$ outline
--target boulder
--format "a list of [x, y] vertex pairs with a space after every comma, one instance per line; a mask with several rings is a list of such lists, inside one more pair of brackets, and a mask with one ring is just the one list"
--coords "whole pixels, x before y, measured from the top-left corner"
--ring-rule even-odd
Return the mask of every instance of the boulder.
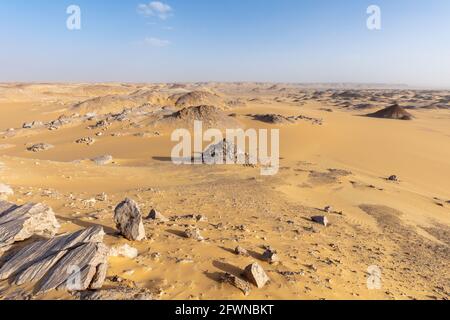
[[38, 295], [53, 290], [82, 291], [90, 288], [95, 289], [101, 288], [106, 276], [108, 248], [103, 243], [104, 232], [102, 227], [96, 226], [47, 240], [36, 241], [9, 255], [2, 261], [0, 271], [0, 280], [9, 279], [14, 285], [35, 284], [33, 294]]
[[15, 242], [19, 241], [23, 241], [30, 238], [34, 235], [46, 237], [54, 236], [57, 232], [60, 226], [52, 209], [44, 204], [38, 203], [39, 204], [30, 203], [20, 206], [14, 204], [6, 201], [0, 201], [0, 249], [6, 249]]
[[253, 263], [246, 267], [244, 272], [244, 276], [252, 283], [259, 288], [261, 288], [265, 286], [270, 280], [269, 278], [262, 267], [257, 263]]
[[127, 198], [122, 202], [115, 208], [114, 220], [118, 229], [123, 236], [127, 239], [131, 241], [140, 241], [145, 239], [146, 237], [144, 226], [141, 213], [139, 207], [136, 202], [132, 200]]

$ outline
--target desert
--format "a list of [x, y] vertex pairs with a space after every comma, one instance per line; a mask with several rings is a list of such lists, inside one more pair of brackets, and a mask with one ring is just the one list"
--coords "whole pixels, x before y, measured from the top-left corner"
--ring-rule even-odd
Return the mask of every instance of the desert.
[[[141, 299], [145, 300], [340, 299], [449, 299], [450, 292], [450, 91], [376, 85], [243, 82], [203, 82], [199, 83], [3, 83], [0, 87], [0, 299]], [[195, 121], [201, 121], [205, 129], [279, 130], [279, 170], [274, 175], [261, 175], [260, 165], [236, 164], [174, 163], [172, 132], [181, 128], [192, 131]], [[206, 151], [211, 142], [202, 141], [200, 150]], [[223, 143], [224, 157], [231, 148]], [[72, 279], [80, 280], [70, 287]]]

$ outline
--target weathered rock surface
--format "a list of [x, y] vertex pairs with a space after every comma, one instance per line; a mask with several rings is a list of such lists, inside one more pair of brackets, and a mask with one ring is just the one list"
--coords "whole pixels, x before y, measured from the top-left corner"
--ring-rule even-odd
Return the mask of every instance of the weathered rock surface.
[[134, 300], [143, 301], [156, 300], [154, 296], [148, 289], [142, 288], [133, 288], [123, 286], [119, 287], [94, 291], [90, 291], [80, 292], [77, 297], [81, 300], [88, 300], [99, 301], [103, 300], [124, 301], [129, 301]]
[[27, 283], [35, 284], [33, 293], [37, 295], [53, 290], [82, 291], [91, 288], [101, 288], [106, 276], [108, 248], [102, 243], [104, 234], [103, 228], [97, 226], [47, 240], [37, 241], [13, 253], [8, 254], [0, 263], [0, 280], [8, 279], [17, 286]]
[[233, 143], [225, 139], [219, 143], [210, 145], [206, 149], [202, 154], [202, 162], [209, 165], [218, 164], [234, 163], [245, 164], [248, 160], [244, 151], [239, 150], [237, 146]]
[[263, 288], [270, 280], [269, 278], [262, 267], [257, 263], [253, 263], [246, 267], [244, 272], [244, 276], [252, 283], [259, 288]]
[[14, 204], [6, 201], [0, 201], [0, 250], [7, 248], [15, 242], [25, 240], [35, 235], [47, 237], [54, 236], [57, 232], [60, 226], [52, 209], [44, 204], [35, 204], [31, 203], [20, 206]]
[[222, 282], [227, 283], [237, 288], [243, 292], [245, 296], [249, 295], [251, 291], [251, 286], [248, 282], [228, 273], [224, 273], [226, 274], [223, 274], [220, 280]]
[[122, 202], [115, 208], [114, 220], [118, 229], [123, 236], [127, 239], [131, 241], [140, 241], [145, 239], [146, 237], [144, 226], [141, 213], [139, 207], [136, 202], [132, 200], [127, 198]]

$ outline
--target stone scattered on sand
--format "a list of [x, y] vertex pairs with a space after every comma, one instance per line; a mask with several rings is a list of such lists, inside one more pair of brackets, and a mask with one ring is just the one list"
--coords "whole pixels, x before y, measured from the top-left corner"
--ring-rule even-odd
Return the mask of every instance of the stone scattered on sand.
[[89, 146], [94, 144], [96, 140], [90, 137], [85, 137], [81, 138], [75, 141], [78, 144], [84, 144], [89, 145]]
[[0, 184], [0, 201], [1, 199], [5, 199], [9, 196], [13, 195], [14, 193], [13, 189], [9, 186], [4, 184]]
[[227, 283], [237, 288], [242, 291], [245, 296], [249, 295], [251, 291], [251, 286], [248, 282], [228, 273], [225, 273], [221, 276], [220, 281], [224, 283]]
[[259, 288], [263, 288], [270, 280], [269, 278], [262, 267], [257, 263], [253, 263], [251, 264], [245, 268], [244, 275], [249, 281]]
[[200, 231], [200, 230], [196, 228], [192, 228], [194, 229], [189, 229], [185, 230], [184, 235], [185, 237], [189, 239], [193, 239], [198, 241], [202, 241], [205, 239], [201, 236]]
[[91, 159], [91, 161], [92, 161], [98, 165], [106, 165], [112, 162], [113, 161], [113, 157], [110, 155], [101, 155], [103, 156], [96, 157]]
[[328, 226], [329, 222], [326, 216], [314, 216], [310, 219], [314, 222], [322, 225], [326, 227]]
[[53, 290], [82, 291], [91, 288], [100, 288], [103, 284], [106, 274], [108, 249], [103, 243], [104, 232], [102, 227], [97, 226], [47, 240], [37, 241], [8, 256], [0, 269], [0, 280], [8, 279], [14, 284], [19, 285], [31, 283], [35, 285], [33, 294], [38, 295]]
[[40, 128], [44, 126], [43, 122], [39, 121], [34, 121], [32, 122], [24, 123], [22, 127], [24, 129], [31, 129]]
[[154, 209], [152, 209], [149, 214], [148, 218], [147, 219], [158, 221], [164, 222], [168, 222], [170, 220], [167, 218], [159, 212]]
[[44, 204], [36, 204], [30, 203], [20, 206], [14, 204], [6, 201], [0, 201], [0, 248], [7, 248], [15, 242], [25, 240], [30, 238], [34, 235], [46, 237], [50, 236], [54, 236], [57, 232], [60, 226], [52, 209]]
[[100, 194], [98, 194], [95, 198], [95, 200], [98, 201], [102, 202], [107, 201], [108, 197], [106, 193], [104, 192]]
[[324, 208], [324, 212], [328, 213], [332, 213], [333, 211], [333, 207], [331, 206], [327, 206]]
[[138, 251], [136, 248], [132, 247], [127, 244], [125, 244], [120, 246], [112, 247], [109, 252], [109, 256], [114, 257], [123, 257], [131, 259], [135, 259], [138, 255]]
[[272, 264], [274, 264], [280, 262], [279, 255], [278, 257], [277, 251], [270, 248], [268, 248], [263, 254], [262, 259]]
[[33, 152], [39, 152], [49, 150], [53, 148], [54, 148], [54, 146], [50, 144], [46, 143], [37, 143], [39, 144], [35, 144], [30, 147], [27, 148], [28, 151]]
[[399, 180], [399, 179], [396, 175], [392, 175], [388, 177], [387, 180], [389, 181], [398, 182]]
[[132, 200], [127, 198], [122, 202], [115, 208], [114, 220], [119, 231], [125, 238], [131, 241], [140, 241], [145, 239], [146, 237], [144, 226], [141, 213], [139, 207], [136, 202]]
[[84, 300], [99, 301], [103, 300], [110, 301], [145, 301], [156, 300], [153, 294], [148, 289], [142, 288], [132, 288], [124, 286], [118, 287], [93, 291], [86, 291], [78, 293], [77, 296], [80, 300]]
[[249, 255], [248, 251], [244, 248], [240, 246], [237, 246], [234, 251], [236, 255], [245, 256], [249, 256]]

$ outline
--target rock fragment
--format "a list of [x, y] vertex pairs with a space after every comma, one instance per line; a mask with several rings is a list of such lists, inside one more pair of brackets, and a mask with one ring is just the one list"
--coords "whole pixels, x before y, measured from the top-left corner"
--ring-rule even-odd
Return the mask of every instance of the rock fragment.
[[320, 224], [326, 227], [328, 226], [329, 222], [326, 216], [315, 216], [311, 218], [312, 221], [316, 223]]
[[39, 204], [30, 203], [20, 206], [14, 204], [9, 202], [0, 200], [0, 248], [7, 247], [18, 241], [22, 241], [28, 239], [34, 235], [42, 236], [46, 237], [50, 236], [54, 236], [57, 232], [60, 226], [52, 209], [44, 204], [38, 203]]
[[159, 212], [154, 209], [152, 209], [149, 214], [147, 219], [152, 220], [164, 222], [168, 222], [170, 220], [167, 218]]
[[278, 257], [277, 251], [270, 248], [268, 248], [263, 254], [263, 260], [264, 260], [272, 264], [274, 264], [280, 262], [279, 255]]
[[13, 195], [14, 193], [13, 189], [9, 186], [4, 184], [0, 184], [0, 201], [1, 199], [5, 199], [9, 196]]
[[109, 164], [113, 161], [113, 157], [110, 155], [103, 155], [91, 159], [95, 164], [100, 165], [105, 165]]
[[257, 263], [253, 263], [251, 264], [245, 268], [244, 275], [249, 281], [259, 288], [263, 288], [270, 280], [269, 278], [262, 267]]
[[144, 240], [146, 236], [141, 213], [139, 207], [136, 202], [132, 200], [127, 198], [122, 202], [115, 208], [114, 220], [119, 231], [125, 238], [131, 241], [139, 241]]
[[236, 255], [245, 256], [249, 256], [249, 255], [248, 251], [244, 248], [240, 246], [237, 246], [234, 251]]
[[54, 148], [54, 146], [50, 144], [46, 143], [37, 143], [39, 144], [35, 144], [30, 147], [27, 148], [28, 151], [37, 153], [38, 152], [49, 150], [53, 148]]
[[233, 286], [242, 291], [245, 296], [249, 295], [251, 291], [251, 286], [248, 282], [228, 273], [226, 273], [221, 276], [220, 282], [227, 283]]
[[198, 241], [202, 241], [204, 240], [203, 236], [201, 236], [199, 229], [195, 228], [191, 229], [189, 229], [185, 230], [184, 235], [184, 236], [189, 239], [193, 239]]

